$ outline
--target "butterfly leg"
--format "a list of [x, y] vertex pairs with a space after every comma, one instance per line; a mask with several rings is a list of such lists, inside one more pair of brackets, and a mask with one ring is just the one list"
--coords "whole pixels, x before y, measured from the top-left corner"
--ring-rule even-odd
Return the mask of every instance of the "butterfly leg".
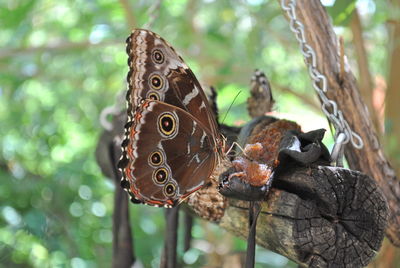
[[177, 267], [177, 234], [178, 226], [179, 210], [179, 206], [171, 208], [165, 208], [166, 226], [166, 236], [164, 246], [164, 250], [163, 255], [161, 259], [160, 268], [173, 268]]

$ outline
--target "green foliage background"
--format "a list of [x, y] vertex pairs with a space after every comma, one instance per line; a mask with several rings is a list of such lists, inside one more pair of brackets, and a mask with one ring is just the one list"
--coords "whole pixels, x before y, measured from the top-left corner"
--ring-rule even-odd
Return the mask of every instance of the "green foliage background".
[[[125, 88], [126, 67], [125, 40], [133, 27], [142, 27], [149, 19], [148, 9], [155, 1], [69, 0], [4, 0], [0, 4], [0, 267], [110, 267], [112, 246], [112, 213], [114, 184], [102, 175], [95, 161], [94, 152], [102, 127], [98, 121], [101, 109], [114, 104], [116, 95]], [[161, 5], [152, 29], [176, 47], [205, 86], [214, 85], [219, 89], [219, 104], [223, 115], [238, 91], [242, 91], [226, 119], [227, 124], [239, 124], [248, 120], [245, 104], [250, 77], [255, 67], [264, 70], [274, 85], [277, 111], [286, 117], [298, 120], [308, 129], [328, 127], [318, 108], [305, 104], [302, 99], [279, 89], [288, 88], [312, 102], [317, 103], [296, 42], [280, 9], [277, 1], [259, 0], [204, 1], [164, 0]], [[146, 267], [157, 267], [161, 249], [164, 224], [163, 213], [160, 209], [131, 205], [131, 212], [135, 238], [136, 254]], [[382, 31], [382, 22], [385, 18], [385, 6], [382, 1], [357, 1], [364, 10], [372, 71], [385, 77], [385, 52], [378, 47], [385, 45], [386, 33]], [[245, 243], [221, 231], [217, 226], [197, 220], [193, 233], [198, 245], [223, 240], [231, 252], [245, 249]], [[347, 25], [348, 12], [356, 1], [338, 1], [330, 10], [334, 22], [342, 25], [336, 29], [350, 42]], [[259, 248], [257, 256], [260, 267], [295, 267], [284, 258]], [[203, 266], [208, 260], [203, 246], [195, 246], [183, 257], [187, 265]], [[350, 44], [347, 53], [353, 65], [352, 48]], [[128, 16], [134, 24], [129, 26]]]

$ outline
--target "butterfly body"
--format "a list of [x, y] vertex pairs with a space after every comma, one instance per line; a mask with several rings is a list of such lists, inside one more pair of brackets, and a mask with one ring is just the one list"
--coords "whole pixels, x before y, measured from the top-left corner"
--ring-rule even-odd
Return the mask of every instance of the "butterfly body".
[[150, 205], [171, 207], [181, 202], [188, 196], [202, 187], [207, 181], [223, 154], [224, 141], [219, 133], [216, 120], [209, 105], [206, 97], [197, 79], [181, 58], [169, 44], [155, 33], [145, 30], [134, 30], [127, 40], [128, 64], [130, 68], [127, 79], [128, 83], [127, 99], [128, 103], [128, 121], [125, 127], [125, 138], [122, 144], [122, 155], [119, 166], [123, 174], [122, 185], [130, 194], [134, 202], [145, 203]]

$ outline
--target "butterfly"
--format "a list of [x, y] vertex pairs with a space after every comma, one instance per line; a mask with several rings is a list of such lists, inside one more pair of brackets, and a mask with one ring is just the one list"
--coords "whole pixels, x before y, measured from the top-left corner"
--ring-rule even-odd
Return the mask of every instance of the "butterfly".
[[129, 192], [132, 202], [157, 206], [172, 207], [180, 203], [191, 194], [203, 187], [221, 159], [224, 155], [225, 141], [219, 131], [217, 122], [206, 96], [194, 74], [172, 47], [165, 40], [155, 33], [148, 30], [135, 29], [126, 40], [129, 70], [127, 77], [128, 89], [126, 97], [128, 104], [127, 112], [128, 116], [122, 146], [122, 155], [118, 165], [122, 173], [121, 185]]

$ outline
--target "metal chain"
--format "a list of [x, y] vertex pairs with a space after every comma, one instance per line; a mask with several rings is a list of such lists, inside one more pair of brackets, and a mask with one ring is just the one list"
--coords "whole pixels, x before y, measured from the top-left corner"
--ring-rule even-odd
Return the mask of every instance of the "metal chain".
[[323, 112], [331, 123], [332, 123], [335, 129], [335, 136], [334, 134], [335, 143], [332, 152], [332, 158], [339, 166], [341, 162], [341, 157], [343, 154], [344, 145], [350, 141], [355, 148], [360, 149], [364, 146], [362, 139], [359, 135], [352, 130], [348, 123], [344, 118], [341, 110], [339, 110], [336, 102], [327, 98], [325, 94], [327, 91], [327, 78], [317, 70], [317, 60], [315, 52], [311, 46], [306, 41], [304, 25], [297, 19], [296, 12], [296, 0], [281, 0], [281, 6], [289, 18], [290, 29], [294, 34], [300, 45], [300, 49], [306, 63], [310, 77], [313, 79], [312, 84], [322, 103], [321, 107]]

